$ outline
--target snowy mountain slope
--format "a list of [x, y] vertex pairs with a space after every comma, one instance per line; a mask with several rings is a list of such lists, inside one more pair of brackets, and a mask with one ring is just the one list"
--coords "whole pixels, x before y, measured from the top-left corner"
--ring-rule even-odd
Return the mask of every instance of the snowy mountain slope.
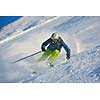
[[[6, 42], [8, 42], [24, 34], [29, 32], [30, 31], [42, 26], [46, 24], [55, 20], [59, 18], [60, 17], [53, 17], [48, 19], [44, 21], [43, 20], [42, 18], [40, 22], [42, 22], [34, 26], [32, 24], [30, 28], [30, 25], [26, 26], [28, 27], [24, 29], [13, 33], [12, 33], [9, 37], [7, 33], [7, 38], [4, 39], [0, 41], [0, 44], [2, 44]], [[33, 23], [34, 23], [34, 22], [33, 21]], [[4, 33], [4, 35], [5, 35], [5, 34]]]
[[42, 23], [50, 19], [55, 18], [53, 17], [45, 16], [47, 17], [43, 16], [33, 16], [35, 17], [31, 16], [27, 16], [25, 17], [21, 17], [19, 20], [12, 23], [4, 27], [0, 30], [0, 40], [2, 40], [8, 38], [8, 36], [15, 35], [16, 34], [20, 34], [20, 32], [24, 31], [30, 28]]
[[38, 74], [34, 74], [19, 82], [33, 82], [38, 83], [36, 82], [42, 83], [46, 82], [46, 83], [50, 82], [49, 83], [61, 82], [63, 83], [67, 82], [68, 83], [73, 82], [77, 83], [75, 82], [84, 82], [86, 83], [93, 82], [91, 83], [96, 82], [100, 82], [100, 45], [94, 48], [76, 55], [71, 58], [70, 61], [65, 61], [67, 62], [54, 66], [56, 67], [50, 68], [46, 71], [44, 72], [46, 73]]
[[[37, 20], [41, 22], [32, 27], [30, 27], [29, 26], [30, 22], [26, 25], [25, 23], [25, 26], [21, 26], [22, 30], [22, 36], [17, 34], [21, 34], [21, 32], [17, 33], [11, 33], [11, 34], [8, 38], [7, 42], [2, 42], [0, 46], [0, 82], [22, 82], [23, 79], [27, 81], [25, 82], [30, 82], [26, 80], [29, 80], [32, 82], [32, 79], [34, 75], [33, 75], [30, 77], [31, 73], [36, 70], [38, 72], [35, 76], [35, 79], [37, 76], [40, 80], [42, 78], [47, 79], [45, 78], [51, 75], [48, 73], [53, 73], [51, 77], [58, 75], [56, 71], [56, 69], [59, 70], [63, 70], [62, 73], [66, 73], [65, 72], [64, 68], [68, 67], [66, 65], [59, 67], [59, 66], [54, 69], [54, 73], [50, 72], [48, 72], [49, 70], [49, 68], [45, 65], [44, 67], [44, 64], [39, 64], [33, 63], [41, 56], [39, 55], [35, 56], [27, 59], [15, 64], [10, 64], [15, 60], [33, 53], [39, 51], [40, 49], [41, 43], [48, 38], [49, 38], [52, 32], [59, 32], [66, 42], [70, 47], [72, 51], [72, 54], [76, 54], [77, 55], [75, 58], [74, 56], [70, 62], [72, 61], [75, 63], [73, 63], [71, 68], [75, 69], [74, 68], [73, 64], [77, 63], [76, 64], [75, 68], [78, 64], [76, 61], [78, 59], [81, 65], [81, 55], [78, 56], [77, 54], [78, 53], [88, 50], [100, 44], [100, 38], [99, 40], [100, 35], [99, 30], [100, 32], [100, 17], [83, 17], [79, 16], [73, 17], [75, 16], [65, 17], [67, 16], [62, 17], [58, 16], [60, 17], [54, 17], [50, 18], [50, 20], [45, 17], [43, 22], [40, 21], [42, 20]], [[81, 80], [77, 81], [76, 80], [77, 77], [73, 77], [71, 73], [69, 73], [68, 76], [61, 74], [62, 77], [61, 77], [57, 79], [50, 78], [50, 80], [45, 80], [45, 82], [93, 82], [93, 80], [88, 78], [88, 81]], [[65, 53], [63, 49], [62, 51], [58, 58], [62, 57], [62, 59], [65, 58]], [[31, 20], [30, 17], [23, 17], [23, 19], [27, 20], [27, 23], [28, 23], [28, 19], [29, 20]], [[17, 20], [15, 26], [18, 27], [19, 23]], [[63, 76], [68, 77], [69, 81], [67, 80], [64, 81], [65, 77]], [[38, 82], [40, 81], [36, 79], [34, 82]], [[90, 56], [85, 53], [84, 55], [85, 56]], [[80, 72], [80, 73], [84, 73], [81, 69]], [[36, 19], [31, 21], [33, 22], [34, 23]], [[79, 75], [74, 72], [74, 75]], [[7, 28], [10, 30], [11, 28], [12, 27]], [[85, 67], [84, 64], [81, 66], [84, 67]], [[26, 28], [26, 29], [24, 28], [26, 27], [28, 27], [30, 28]], [[88, 65], [86, 68], [87, 69], [88, 69]], [[45, 75], [45, 77], [43, 76], [41, 75]], [[4, 30], [3, 28], [2, 32]], [[12, 36], [12, 40], [11, 38]]]

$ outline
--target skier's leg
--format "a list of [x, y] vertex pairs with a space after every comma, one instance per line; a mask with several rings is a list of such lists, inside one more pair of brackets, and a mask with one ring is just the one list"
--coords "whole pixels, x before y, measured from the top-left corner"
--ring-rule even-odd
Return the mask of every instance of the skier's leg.
[[47, 59], [48, 57], [52, 52], [51, 50], [47, 49], [43, 54], [37, 61], [38, 62], [42, 61]]
[[60, 51], [56, 49], [57, 50], [54, 50], [48, 60], [48, 61], [51, 65], [53, 62], [59, 54], [60, 52]]

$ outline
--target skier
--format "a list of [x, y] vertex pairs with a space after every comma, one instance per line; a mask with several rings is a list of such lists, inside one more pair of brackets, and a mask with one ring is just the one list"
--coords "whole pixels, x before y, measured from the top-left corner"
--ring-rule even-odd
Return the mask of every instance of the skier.
[[64, 42], [58, 33], [52, 33], [51, 37], [42, 44], [41, 48], [44, 53], [43, 54], [38, 60], [38, 62], [41, 61], [46, 60], [48, 57], [48, 64], [49, 62], [50, 66], [53, 66], [53, 63], [55, 59], [56, 59], [60, 52], [62, 47], [64, 47], [64, 48], [66, 52], [66, 57], [68, 61], [70, 58], [70, 49], [69, 48]]

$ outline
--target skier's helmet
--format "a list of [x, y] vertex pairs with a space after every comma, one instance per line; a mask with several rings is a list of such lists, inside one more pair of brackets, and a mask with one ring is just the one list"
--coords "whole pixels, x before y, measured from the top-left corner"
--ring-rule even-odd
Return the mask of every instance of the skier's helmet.
[[52, 33], [51, 38], [51, 39], [56, 40], [58, 40], [60, 36], [59, 35], [58, 33]]

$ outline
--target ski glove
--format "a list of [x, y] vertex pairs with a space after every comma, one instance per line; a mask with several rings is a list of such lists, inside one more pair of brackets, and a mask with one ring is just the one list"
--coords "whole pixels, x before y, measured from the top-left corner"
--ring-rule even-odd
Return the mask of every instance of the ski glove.
[[41, 47], [42, 51], [45, 51], [45, 46], [43, 46]]
[[70, 59], [70, 55], [67, 54], [66, 59], [69, 60]]

